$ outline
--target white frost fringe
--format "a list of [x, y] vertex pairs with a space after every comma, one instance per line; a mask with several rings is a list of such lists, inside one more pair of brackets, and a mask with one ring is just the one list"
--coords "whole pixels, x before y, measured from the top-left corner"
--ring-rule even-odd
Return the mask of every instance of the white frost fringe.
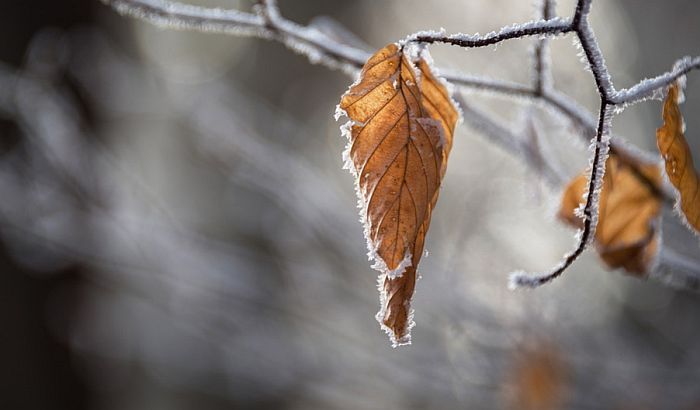
[[[391, 328], [385, 325], [383, 321], [387, 308], [388, 296], [386, 291], [384, 289], [384, 283], [387, 277], [385, 274], [380, 274], [377, 281], [377, 285], [380, 295], [380, 309], [375, 316], [375, 318], [380, 325], [381, 329], [387, 334], [392, 344], [393, 349], [400, 346], [411, 345], [411, 329], [415, 326], [414, 315], [414, 310], [411, 306], [412, 298], [404, 301], [405, 307], [409, 313], [408, 313], [406, 334], [398, 338]], [[419, 277], [416, 278], [418, 281]]]
[[[353, 176], [355, 184], [355, 190], [358, 200], [358, 204], [360, 220], [362, 224], [368, 251], [367, 255], [369, 260], [374, 262], [371, 267], [392, 279], [400, 277], [412, 263], [412, 255], [410, 251], [406, 251], [402, 260], [397, 267], [393, 269], [389, 269], [386, 263], [377, 252], [377, 250], [380, 244], [373, 241], [370, 236], [370, 228], [367, 216], [367, 204], [361, 190], [359, 172], [352, 161], [350, 154], [352, 146], [351, 132], [354, 122], [351, 120], [340, 126], [341, 134], [347, 138], [348, 142], [342, 154], [343, 163], [343, 169], [348, 169]], [[336, 109], [335, 117], [347, 116], [344, 110], [338, 106]]]
[[[381, 273], [378, 278], [378, 289], [380, 293], [380, 309], [375, 317], [384, 331], [388, 334], [393, 348], [403, 345], [411, 344], [410, 329], [415, 326], [413, 319], [413, 311], [410, 307], [410, 300], [406, 301], [409, 312], [407, 330], [407, 334], [402, 337], [397, 338], [389, 327], [383, 324], [383, 319], [386, 312], [386, 305], [388, 297], [384, 288], [384, 283], [387, 278], [392, 279], [401, 277], [408, 267], [412, 266], [412, 255], [410, 251], [406, 251], [403, 259], [395, 269], [389, 269], [386, 263], [377, 251], [380, 244], [373, 241], [370, 236], [370, 228], [367, 216], [367, 204], [361, 190], [359, 173], [352, 160], [350, 153], [352, 146], [352, 137], [351, 132], [354, 121], [350, 120], [340, 126], [341, 134], [346, 137], [348, 142], [342, 154], [343, 164], [343, 169], [347, 169], [354, 176], [355, 190], [358, 200], [359, 214], [368, 251], [368, 260], [375, 262], [370, 266]], [[344, 116], [349, 118], [347, 114], [341, 107], [337, 106], [334, 116], [337, 121]], [[360, 81], [359, 77], [350, 87], [354, 86]]]

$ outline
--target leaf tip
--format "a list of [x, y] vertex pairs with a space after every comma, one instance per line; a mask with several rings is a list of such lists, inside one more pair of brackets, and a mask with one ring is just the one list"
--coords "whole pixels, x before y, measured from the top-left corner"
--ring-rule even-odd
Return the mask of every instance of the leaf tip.
[[383, 318], [379, 312], [376, 317], [377, 321], [379, 322], [381, 327], [389, 337], [391, 343], [391, 347], [395, 349], [401, 346], [411, 346], [412, 342], [410, 330], [414, 324], [412, 321], [408, 330], [404, 335], [399, 335], [390, 327], [383, 323]]
[[411, 302], [412, 296], [403, 300], [401, 304], [404, 313], [396, 317], [392, 311], [391, 301], [386, 287], [387, 283], [393, 280], [383, 273], [377, 278], [377, 285], [380, 295], [380, 309], [374, 317], [380, 325], [380, 327], [388, 336], [393, 348], [401, 346], [411, 345], [411, 329], [415, 326], [414, 317], [414, 311], [411, 307]]

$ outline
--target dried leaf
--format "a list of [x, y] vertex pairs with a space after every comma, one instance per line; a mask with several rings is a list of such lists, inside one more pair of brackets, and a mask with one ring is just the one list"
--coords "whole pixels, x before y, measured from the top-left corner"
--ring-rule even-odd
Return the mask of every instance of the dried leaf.
[[421, 257], [432, 210], [436, 202], [452, 139], [457, 113], [444, 86], [434, 77], [425, 61], [421, 60], [419, 64], [422, 76], [417, 74], [413, 65], [396, 44], [390, 44], [373, 55], [364, 66], [359, 79], [341, 98], [338, 111], [347, 115], [351, 121], [343, 127], [348, 133], [349, 143], [345, 154], [346, 166], [355, 174], [361, 217], [364, 224], [370, 259], [374, 261], [373, 267], [381, 272], [378, 285], [381, 295], [381, 308], [376, 318], [390, 336], [395, 346], [410, 343], [410, 329], [413, 324], [410, 302], [414, 292], [417, 266]]
[[[635, 171], [629, 164], [629, 159], [624, 162], [612, 154], [607, 160], [606, 173], [600, 198], [599, 219], [595, 237], [597, 250], [604, 262], [611, 268], [624, 268], [628, 273], [644, 275], [650, 273], [657, 251], [658, 243], [656, 222], [660, 214], [661, 202], [659, 191], [661, 180], [660, 170], [656, 165], [636, 163], [636, 168], [646, 177], [646, 181], [638, 176]], [[586, 171], [569, 183], [564, 192], [559, 213], [561, 219], [578, 228], [582, 228], [582, 221], [575, 211], [583, 202], [582, 198], [588, 187], [588, 179]]]
[[518, 351], [515, 365], [511, 374], [511, 385], [514, 389], [510, 408], [521, 410], [554, 410], [562, 408], [565, 397], [565, 392], [567, 385], [567, 367], [555, 346], [548, 343], [544, 343], [536, 348], [530, 348]]
[[663, 107], [663, 117], [664, 123], [662, 127], [658, 129], [656, 134], [658, 148], [664, 160], [666, 172], [670, 181], [679, 193], [678, 207], [682, 212], [688, 224], [694, 229], [696, 233], [700, 233], [700, 177], [694, 167], [690, 149], [684, 135], [684, 122], [679, 107], [682, 97], [682, 90], [679, 82], [674, 82], [669, 88]]
[[453, 142], [454, 129], [459, 117], [459, 113], [452, 101], [450, 94], [447, 89], [438, 78], [434, 76], [428, 63], [422, 58], [417, 65], [421, 73], [421, 83], [420, 83], [422, 102], [426, 112], [430, 117], [439, 121], [444, 132], [444, 147], [442, 151], [443, 156], [440, 177], [443, 178], [446, 168], [448, 155], [451, 150]]

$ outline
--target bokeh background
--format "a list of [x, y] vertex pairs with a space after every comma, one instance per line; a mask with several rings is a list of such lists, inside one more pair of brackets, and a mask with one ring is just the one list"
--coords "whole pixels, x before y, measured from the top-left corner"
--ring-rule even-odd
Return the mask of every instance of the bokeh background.
[[[341, 169], [344, 142], [332, 114], [351, 77], [308, 62], [279, 44], [256, 39], [158, 29], [119, 15], [95, 0], [32, 1], [4, 0], [0, 11], [0, 395], [0, 408], [7, 409], [534, 409], [700, 409], [700, 296], [604, 270], [594, 252], [587, 252], [564, 277], [534, 292], [511, 292], [506, 289], [507, 273], [515, 269], [545, 270], [573, 245], [572, 231], [554, 219], [558, 192], [545, 186], [524, 164], [464, 124], [459, 127], [439, 205], [433, 218], [414, 303], [417, 324], [410, 347], [393, 349], [373, 317], [379, 306], [375, 272], [369, 268], [350, 175]], [[533, 2], [513, 0], [365, 1], [280, 0], [282, 13], [293, 21], [338, 30], [339, 23], [373, 49], [424, 28], [483, 33], [534, 16]], [[700, 3], [692, 0], [595, 0], [591, 19], [617, 88], [667, 70], [682, 55], [700, 55]], [[529, 103], [469, 93], [468, 101], [499, 116], [507, 127], [519, 134], [534, 115], [543, 150], [571, 177], [586, 166], [586, 148], [569, 124]], [[433, 46], [433, 57], [440, 66], [527, 83], [532, 39], [476, 50]], [[598, 94], [568, 35], [551, 42], [555, 85], [595, 113]], [[615, 119], [613, 131], [642, 148], [653, 149], [662, 103], [653, 101], [632, 107]], [[683, 110], [696, 159], [700, 152], [700, 74], [691, 73]], [[251, 1], [212, 0], [192, 3], [249, 10]], [[556, 12], [569, 16], [574, 1], [561, 1]]]

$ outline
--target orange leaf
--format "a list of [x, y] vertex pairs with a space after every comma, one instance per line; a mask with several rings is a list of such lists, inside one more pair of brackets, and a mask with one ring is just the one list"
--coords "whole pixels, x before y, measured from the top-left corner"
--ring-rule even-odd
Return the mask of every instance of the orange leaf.
[[684, 136], [684, 123], [679, 108], [679, 104], [682, 93], [679, 83], [675, 82], [670, 86], [663, 107], [663, 116], [664, 124], [658, 129], [656, 134], [658, 148], [665, 162], [666, 173], [671, 183], [677, 190], [679, 194], [678, 208], [682, 211], [688, 224], [695, 229], [695, 233], [700, 233], [700, 177], [695, 169], [689, 146]]
[[440, 176], [443, 177], [446, 169], [447, 161], [447, 157], [452, 147], [454, 130], [459, 114], [451, 99], [448, 91], [441, 81], [434, 76], [427, 62], [422, 58], [417, 65], [421, 73], [421, 81], [420, 85], [423, 104], [425, 110], [430, 117], [439, 121], [444, 132], [445, 146], [442, 152], [443, 156]]
[[[629, 159], [625, 163], [616, 156], [612, 154], [607, 161], [606, 171], [600, 198], [599, 218], [595, 236], [597, 250], [604, 262], [611, 268], [623, 268], [629, 273], [647, 275], [654, 261], [658, 244], [656, 221], [661, 211], [661, 199], [659, 193], [661, 178], [660, 170], [656, 165], [636, 163], [637, 172], [629, 164]], [[575, 210], [583, 202], [582, 198], [588, 187], [587, 171], [569, 183], [564, 192], [559, 213], [559, 217], [575, 227], [582, 228], [582, 220], [576, 215]], [[640, 171], [653, 186], [649, 185], [635, 173]]]
[[374, 268], [380, 271], [379, 288], [381, 295], [381, 309], [376, 317], [396, 345], [410, 343], [410, 329], [413, 324], [410, 302], [414, 292], [417, 266], [422, 254], [425, 237], [444, 171], [457, 117], [457, 113], [443, 85], [434, 77], [425, 61], [421, 60], [419, 64], [422, 76], [418, 76], [413, 65], [396, 44], [390, 44], [373, 55], [366, 63], [357, 82], [342, 97], [338, 108], [352, 120], [342, 128], [348, 132], [349, 143], [345, 154], [347, 167], [353, 171], [371, 260]]
[[510, 375], [513, 394], [510, 408], [521, 410], [554, 410], [563, 408], [567, 384], [567, 367], [557, 348], [553, 344], [546, 343], [536, 348], [528, 348], [517, 351], [516, 363]]

